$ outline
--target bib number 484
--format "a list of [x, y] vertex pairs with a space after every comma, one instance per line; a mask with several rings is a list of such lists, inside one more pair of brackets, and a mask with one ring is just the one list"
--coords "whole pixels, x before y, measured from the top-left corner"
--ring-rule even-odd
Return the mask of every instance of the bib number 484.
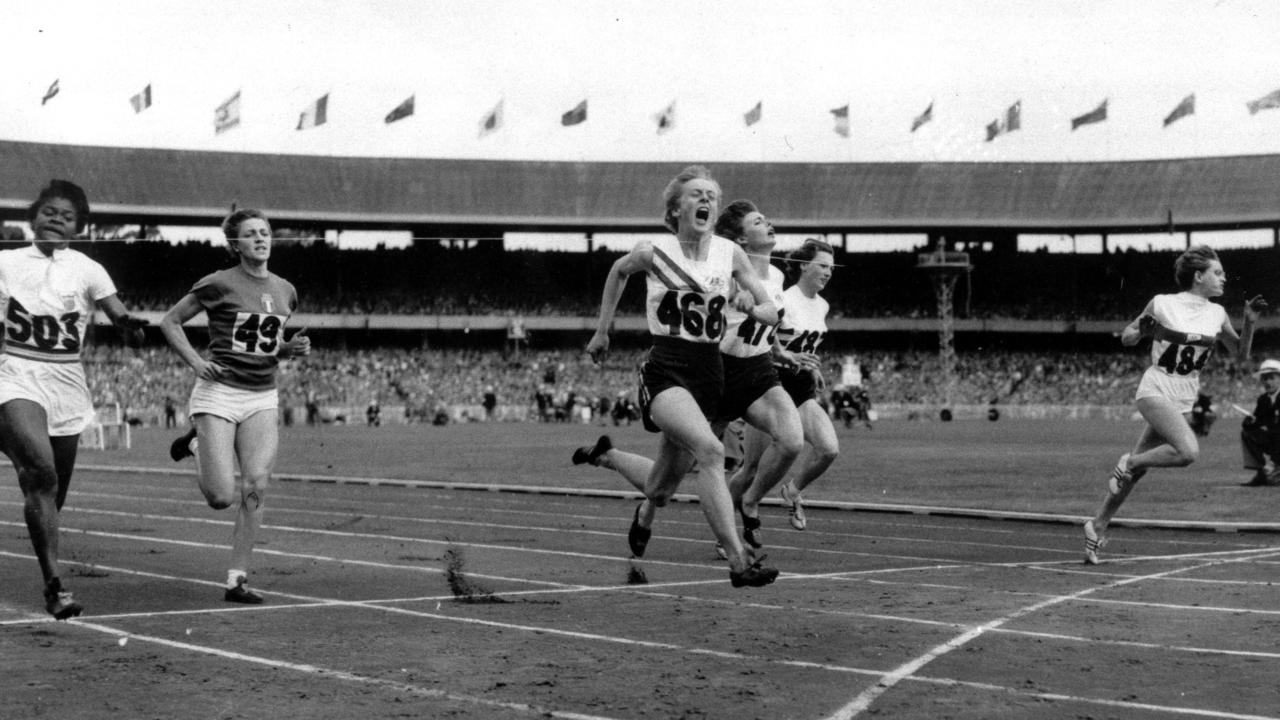
[[1158, 359], [1156, 365], [1171, 374], [1187, 375], [1194, 371], [1198, 371], [1202, 369], [1211, 354], [1211, 349], [1205, 351], [1197, 359], [1196, 354], [1197, 347], [1187, 345], [1179, 345], [1175, 343], [1171, 343]]

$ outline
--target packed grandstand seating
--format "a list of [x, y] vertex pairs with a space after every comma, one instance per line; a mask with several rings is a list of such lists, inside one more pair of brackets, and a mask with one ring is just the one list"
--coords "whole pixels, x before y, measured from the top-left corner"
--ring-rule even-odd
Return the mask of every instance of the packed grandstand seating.
[[[318, 336], [314, 354], [302, 362], [285, 363], [281, 378], [282, 404], [298, 409], [312, 403], [361, 409], [376, 398], [383, 406], [403, 407], [412, 420], [433, 417], [441, 407], [475, 406], [490, 386], [503, 406], [520, 408], [527, 417], [575, 415], [564, 407], [635, 394], [635, 369], [644, 343], [620, 344], [604, 367], [595, 367], [580, 351], [585, 338], [543, 335], [518, 355], [480, 341], [461, 347], [390, 346], [386, 338], [360, 337], [356, 348]], [[361, 314], [595, 316], [604, 275], [618, 253], [503, 251], [497, 243], [481, 243], [463, 251], [432, 242], [398, 250], [342, 250], [318, 243], [281, 245], [273, 251], [272, 268], [298, 286], [304, 313]], [[957, 286], [956, 317], [1056, 320], [1129, 320], [1152, 293], [1172, 291], [1172, 253], [1125, 252], [1108, 254], [972, 253], [973, 277]], [[959, 404], [1127, 405], [1146, 360], [1145, 353], [1094, 342], [1082, 351], [1013, 343], [960, 349], [952, 401]], [[230, 262], [221, 245], [141, 241], [95, 243], [82, 247], [109, 268], [127, 305], [136, 310], [164, 310], [186, 292], [195, 279]], [[128, 415], [150, 421], [160, 417], [166, 398], [182, 406], [190, 389], [191, 374], [155, 334], [151, 347], [121, 349], [107, 331], [85, 359], [95, 403], [120, 402]], [[915, 252], [837, 253], [842, 268], [824, 294], [832, 305], [831, 317], [927, 318], [935, 315], [933, 290], [917, 268]], [[931, 336], [895, 346], [861, 347], [856, 339], [833, 339], [828, 350], [830, 382], [837, 383], [840, 355], [854, 352], [866, 373], [872, 403], [939, 403], [945, 394], [935, 341]], [[1230, 276], [1225, 303], [1236, 318], [1245, 292], [1266, 292], [1277, 273], [1277, 249], [1222, 251]], [[1252, 377], [1220, 356], [1205, 377], [1205, 391], [1220, 397], [1248, 397], [1253, 389]], [[630, 282], [619, 312], [640, 313], [643, 282]], [[538, 412], [539, 392], [550, 409]], [[1263, 350], [1269, 339], [1265, 332], [1258, 339]]]
[[[546, 419], [576, 415], [565, 407], [634, 396], [640, 350], [618, 350], [601, 367], [594, 366], [579, 348], [536, 349], [513, 355], [498, 349], [410, 349], [394, 347], [347, 349], [318, 347], [308, 359], [283, 363], [281, 377], [282, 405], [301, 409], [309, 403], [351, 409], [357, 416], [373, 399], [386, 407], [402, 407], [412, 421], [433, 417], [441, 407], [478, 406], [486, 389], [491, 387], [502, 406], [519, 409], [515, 417], [539, 418], [537, 394], [546, 393], [551, 400]], [[957, 404], [1032, 404], [1128, 406], [1138, 378], [1149, 360], [1141, 349], [1107, 352], [1048, 352], [988, 351], [959, 353], [953, 401]], [[127, 416], [157, 423], [167, 398], [181, 408], [190, 392], [191, 373], [172, 351], [161, 345], [140, 349], [99, 345], [86, 355], [86, 367], [95, 404], [121, 403]], [[864, 386], [873, 404], [936, 404], [944, 395], [943, 376], [936, 351], [920, 350], [858, 352], [856, 358], [864, 371]], [[1251, 397], [1256, 384], [1247, 371], [1220, 357], [1210, 364], [1204, 379], [1205, 392], [1220, 398]], [[841, 356], [828, 355], [827, 379], [832, 386], [839, 382]]]
[[[522, 314], [526, 315], [593, 316], [598, 308], [600, 288], [617, 252], [566, 252], [504, 251], [498, 242], [478, 243], [467, 249], [450, 249], [435, 241], [401, 249], [339, 250], [323, 243], [283, 245], [273, 251], [272, 270], [294, 281], [302, 298], [302, 311], [326, 313], [467, 315]], [[974, 271], [956, 287], [956, 317], [1056, 320], [1113, 320], [1130, 318], [1151, 295], [1172, 290], [1174, 252], [1122, 252], [1103, 254], [971, 252]], [[230, 262], [223, 248], [205, 243], [171, 244], [163, 241], [93, 243], [83, 247], [110, 270], [127, 304], [137, 309], [162, 310], [179, 298], [197, 277]], [[933, 317], [934, 295], [926, 277], [916, 270], [915, 252], [837, 253], [841, 267], [825, 294], [831, 305], [831, 317], [859, 318]], [[1245, 293], [1268, 292], [1280, 270], [1280, 249], [1225, 250], [1220, 253], [1230, 276], [1224, 303], [1237, 316]], [[643, 282], [630, 282], [619, 312], [637, 314], [641, 311]]]

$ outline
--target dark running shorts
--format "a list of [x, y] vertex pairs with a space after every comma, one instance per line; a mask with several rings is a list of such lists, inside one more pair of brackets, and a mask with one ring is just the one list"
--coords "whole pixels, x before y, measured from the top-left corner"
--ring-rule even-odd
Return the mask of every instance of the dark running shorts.
[[644, 428], [651, 432], [662, 432], [653, 422], [650, 413], [651, 400], [664, 391], [674, 387], [684, 388], [691, 394], [706, 418], [716, 418], [724, 384], [724, 369], [717, 343], [694, 343], [674, 338], [656, 337], [647, 359], [640, 366], [639, 400]]
[[817, 398], [817, 385], [813, 375], [810, 371], [806, 370], [797, 371], [792, 369], [779, 367], [777, 371], [783, 388], [793, 400], [798, 409], [806, 401]]
[[751, 358], [741, 358], [728, 355], [723, 356], [724, 372], [724, 391], [720, 404], [720, 413], [718, 419], [722, 421], [731, 421], [744, 416], [748, 408], [771, 388], [780, 384], [778, 373], [769, 354], [762, 354]]

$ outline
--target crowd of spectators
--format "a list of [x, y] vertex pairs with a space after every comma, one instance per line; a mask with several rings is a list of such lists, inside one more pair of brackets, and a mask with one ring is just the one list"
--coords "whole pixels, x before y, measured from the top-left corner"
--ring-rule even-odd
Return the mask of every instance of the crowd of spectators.
[[[602, 282], [617, 252], [504, 251], [498, 242], [481, 242], [460, 250], [433, 241], [399, 249], [341, 250], [322, 243], [285, 243], [274, 249], [271, 266], [297, 284], [304, 312], [372, 314], [591, 316], [597, 311]], [[1065, 320], [1128, 320], [1155, 293], [1172, 291], [1174, 252], [1124, 252], [1096, 254], [972, 252], [973, 271], [957, 283], [953, 307], [958, 318]], [[935, 316], [935, 298], [927, 276], [916, 268], [916, 252], [848, 253], [838, 249], [836, 275], [824, 294], [831, 306], [831, 317], [870, 318], [915, 318]], [[194, 280], [229, 259], [222, 247], [201, 243], [175, 244], [151, 241], [89, 243], [83, 248], [111, 271], [126, 303], [135, 309], [163, 310], [183, 295]], [[1265, 292], [1280, 269], [1280, 251], [1269, 249], [1224, 250], [1220, 254], [1229, 273], [1226, 306], [1237, 315], [1245, 293]], [[636, 315], [643, 311], [643, 283], [630, 283], [619, 306], [620, 313]]]
[[[350, 423], [360, 420], [369, 405], [403, 407], [408, 421], [429, 422], [457, 407], [485, 408], [485, 394], [492, 394], [494, 405], [471, 417], [526, 418], [547, 421], [578, 421], [591, 418], [635, 419], [636, 368], [644, 351], [619, 349], [598, 367], [578, 349], [537, 350], [513, 354], [497, 350], [381, 347], [349, 349], [317, 347], [307, 359], [283, 362], [280, 376], [282, 403], [287, 407], [344, 408]], [[953, 404], [1129, 405], [1140, 373], [1150, 361], [1142, 351], [1116, 349], [1113, 353], [984, 351], [959, 353], [950, 396]], [[86, 354], [86, 367], [95, 404], [120, 403], [128, 415], [158, 420], [167, 401], [184, 407], [192, 379], [189, 370], [165, 347], [134, 349], [98, 345]], [[934, 351], [861, 351], [854, 357], [863, 370], [863, 388], [873, 404], [941, 404], [947, 397], [946, 376]], [[1221, 356], [1211, 363], [1204, 377], [1205, 392], [1220, 398], [1248, 397], [1253, 388], [1250, 368], [1238, 368]], [[830, 390], [840, 384], [842, 356], [830, 357], [826, 375]]]

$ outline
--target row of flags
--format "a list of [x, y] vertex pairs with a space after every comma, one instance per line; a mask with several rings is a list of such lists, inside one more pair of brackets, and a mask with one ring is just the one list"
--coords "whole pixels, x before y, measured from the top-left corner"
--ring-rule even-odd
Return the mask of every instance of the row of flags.
[[[1021, 126], [1022, 104], [1020, 100], [1011, 105], [998, 117], [986, 125], [986, 141], [990, 143], [1002, 135], [1019, 130]], [[215, 134], [220, 134], [240, 124], [240, 90], [214, 109]], [[304, 130], [326, 124], [329, 96], [328, 92], [311, 103], [301, 113], [295, 129]], [[1105, 121], [1108, 116], [1109, 97], [1093, 109], [1070, 120], [1073, 132], [1081, 127]], [[503, 100], [497, 103], [479, 122], [479, 133], [481, 137], [499, 130], [503, 124]], [[670, 132], [676, 125], [676, 101], [672, 102], [653, 117], [658, 135]], [[1195, 93], [1182, 99], [1163, 120], [1163, 128], [1195, 112]], [[850, 137], [849, 113], [850, 104], [829, 110], [833, 120], [833, 132], [842, 137]], [[415, 96], [411, 95], [385, 114], [384, 123], [391, 124], [413, 115], [415, 111]], [[583, 124], [588, 120], [588, 100], [584, 100], [561, 115], [561, 125], [567, 127]], [[1263, 110], [1280, 108], [1280, 88], [1245, 104], [1251, 115]], [[141, 113], [152, 105], [152, 89], [150, 84], [129, 99], [135, 113]], [[913, 133], [934, 119], [934, 103], [930, 102], [923, 112], [913, 118], [909, 132]], [[763, 103], [762, 99], [742, 115], [744, 123], [749, 128], [763, 119]], [[45, 105], [60, 93], [59, 80], [55, 79], [42, 97], [41, 104]]]

